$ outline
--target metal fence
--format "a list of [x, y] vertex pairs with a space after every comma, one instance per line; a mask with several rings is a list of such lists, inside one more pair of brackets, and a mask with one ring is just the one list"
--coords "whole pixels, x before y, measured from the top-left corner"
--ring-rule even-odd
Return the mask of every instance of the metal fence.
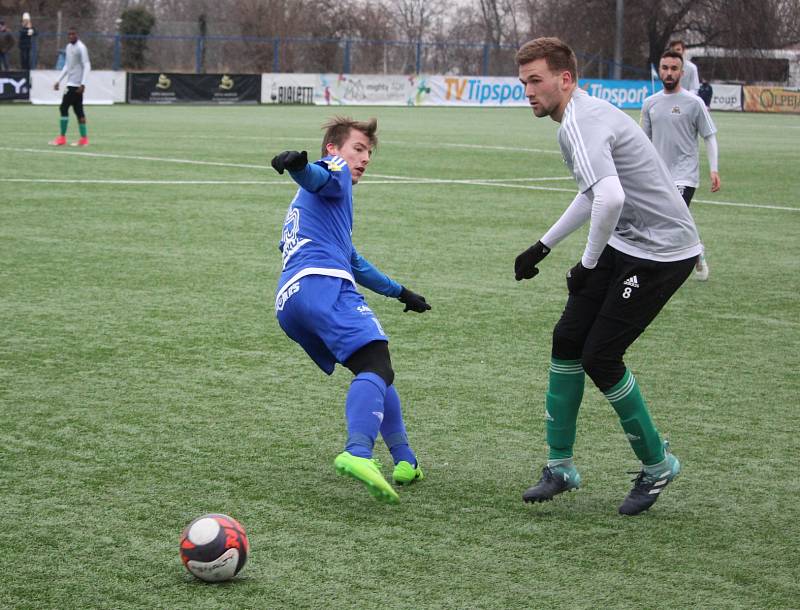
[[[297, 38], [270, 38], [247, 36], [154, 35], [140, 36], [89, 32], [79, 34], [89, 50], [93, 69], [197, 73], [252, 73], [275, 72], [388, 74], [450, 74], [484, 76], [508, 76], [517, 73], [514, 58], [516, 47], [481, 43], [440, 43], [387, 40]], [[40, 32], [35, 41], [36, 68], [56, 69], [67, 37], [51, 32]], [[588, 78], [611, 78], [615, 63], [596, 55], [578, 52], [580, 76]], [[624, 64], [622, 78], [649, 79], [649, 71]]]

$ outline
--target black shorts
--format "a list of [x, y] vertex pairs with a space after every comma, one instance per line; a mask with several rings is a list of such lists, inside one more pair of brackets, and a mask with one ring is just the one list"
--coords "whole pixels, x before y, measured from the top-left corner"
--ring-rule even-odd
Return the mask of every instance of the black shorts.
[[553, 357], [565, 360], [581, 360], [587, 372], [602, 391], [610, 388], [621, 379], [626, 369], [622, 359], [626, 350], [641, 334], [692, 272], [697, 257], [674, 262], [657, 262], [624, 254], [607, 245], [593, 271], [588, 275], [585, 285], [574, 293], [570, 293], [563, 313], [553, 332]]
[[80, 87], [72, 86], [68, 86], [66, 92], [64, 93], [60, 107], [61, 116], [67, 116], [69, 108], [73, 106], [75, 114], [79, 118], [84, 118], [85, 116], [83, 106], [83, 94], [78, 91]]
[[679, 192], [684, 200], [688, 208], [694, 195], [697, 188], [693, 187], [687, 186], [682, 185], [678, 185], [677, 188]]

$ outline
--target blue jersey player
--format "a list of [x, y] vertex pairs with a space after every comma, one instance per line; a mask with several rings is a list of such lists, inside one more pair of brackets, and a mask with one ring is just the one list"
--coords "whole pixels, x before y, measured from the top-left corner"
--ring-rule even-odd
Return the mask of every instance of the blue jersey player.
[[400, 485], [423, 479], [423, 473], [408, 442], [388, 348], [388, 338], [376, 317], [356, 288], [356, 283], [382, 295], [399, 299], [408, 311], [423, 313], [431, 308], [424, 298], [393, 281], [360, 255], [352, 244], [353, 208], [352, 187], [363, 176], [377, 142], [377, 121], [360, 122], [336, 116], [323, 126], [322, 159], [309, 165], [306, 151], [284, 151], [272, 159], [272, 167], [282, 175], [285, 170], [300, 187], [288, 208], [280, 243], [283, 266], [276, 293], [275, 308], [278, 321], [287, 336], [299, 344], [326, 374], [332, 374], [336, 363], [342, 364], [355, 374], [346, 398], [345, 410], [348, 434], [345, 450], [336, 457], [334, 463], [337, 472], [362, 481], [372, 495], [384, 502], [397, 503], [400, 497], [380, 472], [380, 465], [372, 457], [373, 446], [379, 432], [388, 447], [395, 463], [392, 479]]

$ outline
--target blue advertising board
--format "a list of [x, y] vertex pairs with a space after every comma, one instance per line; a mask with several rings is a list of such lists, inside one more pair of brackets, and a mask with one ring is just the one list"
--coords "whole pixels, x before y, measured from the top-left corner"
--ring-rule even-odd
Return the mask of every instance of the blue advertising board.
[[593, 96], [605, 100], [622, 109], [640, 109], [645, 98], [662, 89], [662, 84], [659, 79], [653, 82], [641, 80], [617, 80], [595, 79], [579, 79], [579, 86]]

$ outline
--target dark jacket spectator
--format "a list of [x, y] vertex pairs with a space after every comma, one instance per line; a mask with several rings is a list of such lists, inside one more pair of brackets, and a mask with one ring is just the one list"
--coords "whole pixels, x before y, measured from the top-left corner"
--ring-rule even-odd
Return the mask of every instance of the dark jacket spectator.
[[15, 45], [15, 40], [11, 31], [9, 31], [4, 21], [0, 20], [0, 71], [9, 71], [9, 65], [7, 55]]
[[703, 82], [698, 91], [697, 95], [702, 99], [705, 104], [707, 108], [710, 108], [711, 101], [713, 96], [713, 89], [708, 81], [703, 81]]
[[35, 46], [35, 38], [38, 34], [36, 30], [33, 26], [30, 17], [29, 13], [24, 13], [22, 19], [22, 24], [19, 33], [19, 38], [18, 43], [20, 52], [21, 66], [21, 70], [29, 70], [35, 68], [31, 61], [32, 53]]

